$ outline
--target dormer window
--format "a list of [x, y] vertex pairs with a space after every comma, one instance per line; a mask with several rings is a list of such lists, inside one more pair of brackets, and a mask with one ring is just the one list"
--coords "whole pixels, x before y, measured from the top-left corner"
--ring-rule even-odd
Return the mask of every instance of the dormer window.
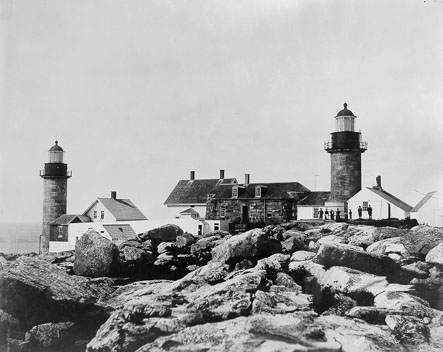
[[262, 187], [260, 186], [256, 186], [255, 189], [255, 197], [257, 198], [261, 198], [262, 194]]
[[235, 186], [235, 187], [232, 188], [232, 198], [238, 198], [239, 188]]

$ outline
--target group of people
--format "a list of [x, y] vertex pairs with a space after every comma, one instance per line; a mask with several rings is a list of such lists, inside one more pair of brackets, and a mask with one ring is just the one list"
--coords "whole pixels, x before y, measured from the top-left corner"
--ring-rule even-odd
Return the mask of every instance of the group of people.
[[[319, 218], [321, 219], [328, 220], [334, 220], [338, 221], [341, 219], [340, 214], [340, 210], [341, 209], [337, 208], [335, 214], [333, 209], [328, 210], [327, 208], [324, 212], [322, 208], [320, 208], [319, 213]], [[372, 208], [370, 204], [369, 204], [366, 210], [368, 214], [369, 219], [372, 219]], [[357, 209], [359, 219], [362, 219], [363, 210], [361, 206], [359, 206], [358, 211]], [[349, 209], [349, 219], [352, 220], [352, 211], [353, 210]], [[346, 218], [346, 213], [345, 216]]]

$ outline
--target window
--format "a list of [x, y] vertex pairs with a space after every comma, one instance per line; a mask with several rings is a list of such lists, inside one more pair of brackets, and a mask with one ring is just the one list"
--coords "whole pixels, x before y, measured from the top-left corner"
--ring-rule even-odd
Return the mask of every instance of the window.
[[96, 209], [93, 213], [93, 218], [96, 219], [97, 219], [97, 213]]
[[362, 209], [363, 207], [363, 211], [367, 211], [368, 207], [368, 203], [369, 202], [365, 201], [363, 203]]
[[214, 231], [220, 230], [219, 229], [219, 223], [214, 223]]
[[313, 210], [313, 218], [319, 218], [319, 209], [318, 207], [314, 207]]
[[257, 198], [261, 198], [261, 188], [260, 186], [256, 186], [255, 191], [255, 197]]
[[226, 214], [226, 207], [224, 206], [220, 206], [220, 218], [225, 218]]
[[232, 190], [232, 198], [238, 198], [238, 187], [233, 187]]
[[101, 219], [104, 219], [104, 211], [101, 211]]

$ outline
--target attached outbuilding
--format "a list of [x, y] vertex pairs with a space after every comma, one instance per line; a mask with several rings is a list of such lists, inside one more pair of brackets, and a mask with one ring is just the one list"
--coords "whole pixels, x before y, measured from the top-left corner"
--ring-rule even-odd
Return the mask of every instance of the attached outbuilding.
[[411, 211], [411, 218], [415, 219], [421, 224], [425, 224], [430, 226], [439, 227], [443, 227], [443, 198], [441, 194], [437, 191], [433, 191], [427, 193], [414, 207]]
[[325, 212], [326, 208], [325, 204], [327, 203], [330, 197], [331, 192], [325, 191], [315, 191], [309, 193], [299, 201], [297, 208], [298, 208], [297, 213], [299, 221], [300, 220], [320, 219], [320, 211]]

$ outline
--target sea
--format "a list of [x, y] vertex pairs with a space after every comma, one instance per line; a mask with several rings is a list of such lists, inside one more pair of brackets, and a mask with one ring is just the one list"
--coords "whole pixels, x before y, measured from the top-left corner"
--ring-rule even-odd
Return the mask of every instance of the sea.
[[28, 253], [32, 252], [37, 253], [39, 252], [39, 240], [42, 229], [42, 223], [36, 224], [4, 223], [0, 223], [0, 253]]

